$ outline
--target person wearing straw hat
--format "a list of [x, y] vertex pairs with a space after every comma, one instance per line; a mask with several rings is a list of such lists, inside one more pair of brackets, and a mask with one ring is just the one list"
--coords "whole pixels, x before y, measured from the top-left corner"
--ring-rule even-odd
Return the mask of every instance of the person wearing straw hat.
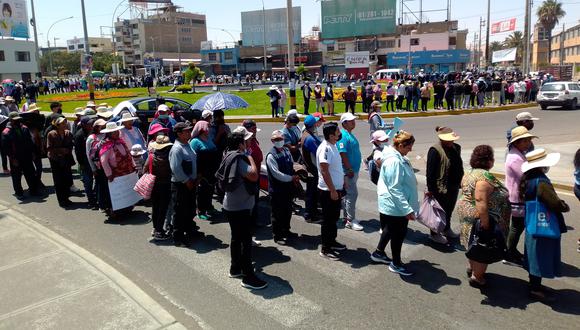
[[103, 118], [103, 119], [108, 121], [113, 115], [113, 113], [109, 108], [105, 107], [99, 107], [96, 109], [97, 115], [98, 117]]
[[[120, 133], [121, 139], [125, 142], [127, 146], [131, 146], [138, 145], [145, 146], [146, 144], [145, 140], [140, 130], [133, 126], [134, 121], [138, 119], [137, 117], [133, 117], [129, 112], [124, 112], [118, 124], [122, 126]], [[146, 158], [145, 156], [142, 158]]]
[[[560, 233], [565, 233], [567, 230], [562, 213], [569, 212], [570, 208], [557, 194], [550, 180], [546, 175], [549, 169], [557, 164], [560, 159], [560, 153], [547, 153], [545, 149], [539, 148], [526, 154], [526, 160], [522, 165], [523, 176], [521, 181], [520, 190], [521, 199], [527, 202], [538, 201], [557, 218]], [[549, 296], [548, 292], [541, 284], [543, 278], [553, 278], [562, 276], [561, 251], [561, 237], [553, 238], [537, 237], [526, 232], [523, 264], [529, 275], [529, 294], [531, 298], [548, 302], [555, 301], [554, 297]], [[538, 221], [536, 212], [527, 212], [526, 217], [526, 223]]]
[[43, 167], [42, 161], [43, 155], [46, 151], [46, 144], [43, 142], [42, 133], [45, 121], [45, 116], [40, 113], [41, 108], [35, 103], [31, 103], [28, 107], [26, 111], [20, 114], [23, 119], [23, 124], [27, 126], [32, 136], [34, 144], [34, 154], [35, 174], [37, 178], [39, 187], [45, 187], [41, 180]]
[[104, 211], [107, 209], [109, 200], [108, 182], [101, 165], [99, 156], [100, 150], [105, 134], [101, 133], [101, 130], [105, 128], [107, 122], [103, 119], [99, 118], [94, 121], [91, 133], [86, 140], [86, 152], [88, 163], [94, 177], [95, 192], [98, 208]]
[[518, 265], [522, 265], [522, 259], [523, 255], [516, 249], [521, 235], [524, 230], [525, 210], [524, 201], [520, 198], [519, 189], [520, 182], [523, 174], [521, 167], [526, 160], [525, 155], [532, 144], [532, 139], [538, 137], [530, 134], [527, 128], [523, 126], [518, 126], [511, 130], [511, 138], [509, 145], [509, 151], [506, 157], [505, 166], [505, 185], [508, 190], [511, 207], [511, 220], [506, 242], [508, 251], [504, 262], [510, 262]]
[[155, 180], [151, 195], [152, 211], [151, 218], [153, 226], [153, 240], [159, 241], [171, 238], [169, 234], [165, 232], [164, 225], [167, 212], [170, 205], [171, 197], [171, 169], [169, 161], [169, 153], [173, 144], [167, 136], [158, 135], [155, 140], [151, 142], [150, 146], [152, 153], [148, 158], [146, 166], [144, 166], [144, 172], [155, 175]]
[[18, 106], [15, 101], [14, 97], [10, 95], [9, 95], [5, 97], [5, 104], [9, 111], [9, 113], [12, 112], [18, 112]]
[[22, 118], [17, 111], [9, 113], [9, 120], [2, 132], [1, 138], [3, 151], [8, 157], [10, 166], [10, 170], [15, 196], [20, 199], [24, 197], [24, 193], [21, 183], [21, 179], [23, 174], [29, 187], [29, 193], [34, 196], [39, 195], [38, 188], [39, 188], [38, 181], [35, 175], [33, 160], [33, 152], [34, 144], [29, 130], [22, 122]]
[[279, 117], [278, 111], [280, 96], [277, 85], [272, 85], [266, 94], [269, 98], [270, 104], [271, 104], [272, 118]]
[[132, 157], [139, 177], [141, 177], [143, 173], [143, 169], [145, 162], [147, 151], [148, 150], [144, 150], [142, 145], [138, 144], [135, 144], [131, 146], [131, 148], [130, 153]]
[[70, 207], [72, 203], [69, 198], [70, 196], [70, 188], [73, 184], [72, 167], [75, 163], [72, 152], [74, 147], [72, 134], [68, 129], [68, 125], [67, 120], [63, 117], [58, 117], [53, 123], [55, 130], [48, 133], [47, 140], [47, 153], [51, 168], [55, 190], [59, 206], [63, 208]]
[[[86, 105], [86, 108], [91, 108], [96, 111], [97, 110], [97, 106], [94, 101], [88, 101]], [[104, 107], [106, 108], [107, 107], [106, 103], [105, 105], [99, 105], [99, 107]]]
[[461, 156], [461, 146], [455, 142], [460, 138], [451, 128], [437, 126], [435, 130], [439, 141], [430, 148], [428, 152], [426, 169], [427, 187], [426, 195], [434, 197], [446, 213], [446, 225], [443, 233], [439, 233], [431, 232], [430, 239], [435, 242], [441, 244], [447, 244], [449, 239], [454, 239], [460, 237], [451, 228], [452, 213], [455, 207], [464, 172], [463, 163]]
[[[535, 121], [539, 121], [539, 118], [535, 117], [529, 112], [521, 112], [516, 115], [516, 121], [514, 125], [507, 131], [506, 136], [508, 143], [508, 149], [512, 147], [510, 145], [511, 137], [511, 133], [513, 129], [519, 126], [525, 127], [528, 131], [532, 131], [535, 125]], [[529, 148], [531, 148], [525, 152], [527, 152], [534, 150], [534, 146], [532, 142]]]

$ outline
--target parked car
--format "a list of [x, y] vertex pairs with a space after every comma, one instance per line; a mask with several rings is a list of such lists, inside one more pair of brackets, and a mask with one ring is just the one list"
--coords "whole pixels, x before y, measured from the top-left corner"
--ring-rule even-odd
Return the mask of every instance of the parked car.
[[566, 81], [561, 82], [546, 82], [540, 89], [537, 96], [537, 101], [542, 110], [546, 110], [549, 106], [560, 106], [575, 110], [578, 104], [578, 100], [580, 100], [580, 85], [578, 82]]
[[121, 102], [114, 110], [114, 118], [119, 120], [124, 112], [129, 112], [134, 116], [139, 117], [139, 122], [136, 124], [145, 135], [149, 125], [149, 124], [154, 118], [157, 108], [161, 104], [167, 104], [172, 111], [173, 116], [178, 122], [187, 120], [191, 122], [198, 121], [201, 117], [201, 111], [197, 110], [191, 109], [192, 104], [177, 98], [167, 97], [169, 98], [159, 97], [142, 97]]

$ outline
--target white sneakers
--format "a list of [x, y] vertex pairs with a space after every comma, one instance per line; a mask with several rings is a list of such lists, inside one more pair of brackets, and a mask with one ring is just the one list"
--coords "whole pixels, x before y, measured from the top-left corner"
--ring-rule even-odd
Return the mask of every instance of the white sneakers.
[[345, 228], [347, 228], [356, 231], [361, 231], [363, 230], [363, 226], [356, 220], [352, 221], [348, 221], [347, 219], [345, 226]]

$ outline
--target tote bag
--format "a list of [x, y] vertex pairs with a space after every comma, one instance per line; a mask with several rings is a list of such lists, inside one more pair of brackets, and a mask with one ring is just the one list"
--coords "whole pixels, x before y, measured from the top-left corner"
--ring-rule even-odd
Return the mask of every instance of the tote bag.
[[418, 222], [424, 225], [434, 232], [439, 233], [443, 232], [446, 226], [446, 214], [440, 205], [434, 197], [425, 196], [422, 203], [417, 219]]
[[[525, 220], [526, 228], [526, 232], [534, 237], [541, 238], [559, 239], [561, 235], [560, 227], [558, 218], [555, 212], [550, 211], [545, 205], [545, 204], [538, 200], [537, 191], [536, 192], [536, 196], [534, 200], [526, 201], [526, 215]], [[539, 183], [539, 179], [536, 179], [536, 190]]]
[[149, 154], [149, 173], [144, 174], [137, 182], [134, 187], [134, 191], [136, 191], [139, 195], [143, 197], [144, 200], [150, 200], [156, 177], [156, 176], [152, 174], [152, 170], [153, 154]]

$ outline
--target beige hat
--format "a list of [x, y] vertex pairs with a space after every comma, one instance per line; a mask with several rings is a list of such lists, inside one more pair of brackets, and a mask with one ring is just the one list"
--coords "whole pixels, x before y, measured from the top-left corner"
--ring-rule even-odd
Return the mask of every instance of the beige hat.
[[253, 137], [253, 134], [246, 129], [246, 128], [242, 126], [238, 126], [237, 128], [232, 131], [232, 133], [240, 133], [244, 135], [244, 140], [248, 140]]
[[128, 121], [133, 121], [139, 119], [136, 117], [134, 117], [130, 114], [132, 113], [125, 112], [124, 114], [123, 112], [122, 118], [118, 121], [121, 123]]
[[118, 126], [117, 123], [113, 122], [107, 122], [106, 125], [105, 129], [103, 129], [99, 132], [103, 134], [106, 133], [110, 133], [121, 130], [123, 128], [122, 126]]
[[97, 113], [97, 116], [103, 118], [107, 119], [113, 116], [113, 112], [108, 109], [107, 107], [101, 106], [96, 109]]
[[539, 118], [533, 117], [531, 113], [529, 112], [522, 112], [516, 115], [516, 121], [535, 121], [539, 120]]
[[156, 140], [150, 143], [149, 146], [154, 149], [157, 150], [159, 150], [169, 146], [172, 146], [173, 144], [170, 140], [168, 136], [162, 135], [158, 135], [157, 137], [156, 135]]
[[455, 133], [451, 128], [447, 127], [442, 127], [437, 130], [437, 135], [440, 140], [449, 142], [458, 140], [461, 137]]
[[528, 138], [538, 138], [537, 136], [530, 134], [527, 128], [523, 126], [519, 126], [514, 128], [511, 130], [511, 138], [509, 142], [509, 144], [511, 144], [516, 141], [521, 139]]
[[104, 126], [108, 123], [103, 119], [100, 118], [98, 119], [93, 123], [93, 127], [98, 126]]
[[13, 102], [15, 101], [13, 97], [9, 95], [5, 97], [5, 102]]
[[96, 105], [94, 101], [88, 101], [86, 105], [86, 107], [96, 107]]
[[32, 112], [35, 111], [39, 111], [43, 108], [37, 106], [37, 104], [35, 103], [30, 103], [28, 107], [26, 113]]
[[560, 158], [560, 153], [552, 153], [548, 154], [544, 148], [538, 148], [526, 154], [527, 161], [523, 163], [521, 168], [524, 173], [534, 168], [551, 167], [555, 165], [559, 162]]
[[131, 149], [130, 154], [133, 156], [140, 156], [146, 153], [147, 151], [143, 149], [143, 148], [140, 144], [136, 144], [131, 147]]

